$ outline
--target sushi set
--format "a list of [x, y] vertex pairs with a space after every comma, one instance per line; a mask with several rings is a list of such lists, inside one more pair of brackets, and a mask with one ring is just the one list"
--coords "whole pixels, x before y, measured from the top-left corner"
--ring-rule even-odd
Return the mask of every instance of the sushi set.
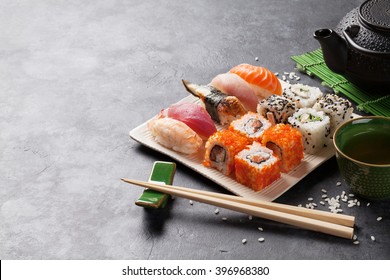
[[246, 64], [239, 64], [225, 73], [218, 75], [207, 85], [196, 84], [183, 80], [184, 89], [191, 94], [167, 108], [156, 108], [156, 116], [130, 131], [130, 137], [146, 146], [171, 157], [239, 196], [271, 201], [280, 196], [335, 153], [331, 137], [336, 127], [354, 116], [351, 102], [335, 94], [324, 94], [317, 88], [299, 84], [291, 84], [281, 81], [270, 71], [263, 67]]

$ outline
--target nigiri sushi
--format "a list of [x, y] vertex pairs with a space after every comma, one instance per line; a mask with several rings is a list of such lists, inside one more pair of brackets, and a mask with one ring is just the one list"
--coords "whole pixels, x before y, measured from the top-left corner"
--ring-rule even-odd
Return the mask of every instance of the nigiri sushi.
[[259, 99], [263, 99], [268, 97], [273, 94], [281, 95], [283, 91], [281, 84], [276, 75], [266, 68], [259, 66], [255, 66], [248, 64], [240, 64], [230, 69], [231, 70], [228, 72], [236, 74], [246, 81], [253, 89], [255, 93]]
[[206, 110], [210, 114], [211, 118], [219, 124], [223, 125], [227, 125], [232, 121], [240, 117], [246, 113], [246, 109], [236, 96], [229, 96], [223, 93], [215, 87], [208, 85], [200, 85], [194, 84], [184, 80], [182, 80], [183, 83], [188, 92], [201, 99], [205, 105]]
[[224, 73], [220, 74], [213, 78], [210, 84], [224, 93], [228, 95], [236, 96], [242, 103], [248, 111], [256, 112], [258, 101], [258, 99], [254, 91], [248, 83], [239, 76], [235, 74], [231, 73]]
[[169, 117], [181, 121], [187, 125], [193, 130], [203, 139], [207, 139], [211, 135], [217, 131], [216, 127], [210, 116], [207, 112], [205, 108], [198, 104], [194, 103], [181, 103], [179, 104], [175, 104], [165, 109], [161, 112], [165, 117]]
[[186, 154], [193, 154], [197, 152], [202, 147], [203, 141], [197, 133], [184, 123], [175, 119], [166, 117], [157, 117], [148, 122], [148, 128], [155, 139], [159, 143], [163, 146], [173, 150], [179, 152]]

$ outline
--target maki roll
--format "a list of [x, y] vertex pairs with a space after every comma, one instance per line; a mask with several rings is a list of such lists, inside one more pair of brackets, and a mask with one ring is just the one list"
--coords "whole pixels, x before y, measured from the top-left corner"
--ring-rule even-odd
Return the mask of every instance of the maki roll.
[[346, 121], [350, 119], [353, 112], [353, 108], [351, 102], [346, 99], [339, 96], [335, 94], [327, 94], [316, 102], [313, 108], [318, 111], [322, 111], [329, 115], [330, 119], [330, 138], [332, 138], [334, 132], [337, 127]]
[[288, 118], [288, 121], [292, 127], [297, 128], [301, 132], [303, 139], [304, 151], [309, 154], [314, 154], [326, 145], [326, 140], [330, 133], [330, 118], [325, 113], [321, 111], [317, 111], [311, 108], [301, 108], [291, 117]]
[[247, 138], [229, 130], [222, 130], [217, 132], [210, 136], [205, 145], [205, 154], [204, 158], [203, 165], [207, 167], [211, 167], [217, 169], [225, 175], [229, 175], [233, 173], [234, 169], [234, 156], [243, 149], [247, 146], [248, 142]]
[[278, 123], [286, 123], [288, 119], [295, 111], [295, 106], [292, 102], [285, 98], [281, 96], [276, 95], [272, 95], [266, 99], [260, 101], [257, 110], [257, 112], [275, 124]]
[[271, 127], [265, 131], [263, 135], [262, 144], [268, 148], [274, 151], [275, 155], [281, 160], [281, 172], [288, 172], [300, 164], [304, 156], [304, 148], [302, 139], [302, 135], [300, 131], [286, 124], [278, 124]]
[[293, 84], [286, 87], [283, 92], [283, 96], [288, 99], [295, 103], [298, 108], [311, 108], [323, 95], [319, 88], [301, 84]]
[[238, 153], [235, 157], [235, 170], [236, 180], [240, 183], [249, 187], [256, 191], [260, 191], [276, 180], [281, 177], [280, 170], [280, 159], [274, 155], [273, 151], [263, 146], [257, 142], [253, 142], [250, 146]]
[[250, 142], [256, 141], [260, 142], [263, 134], [265, 130], [271, 127], [271, 123], [261, 115], [253, 112], [250, 112], [245, 115], [239, 119], [235, 120], [230, 124], [229, 129], [230, 130], [240, 134], [248, 138]]

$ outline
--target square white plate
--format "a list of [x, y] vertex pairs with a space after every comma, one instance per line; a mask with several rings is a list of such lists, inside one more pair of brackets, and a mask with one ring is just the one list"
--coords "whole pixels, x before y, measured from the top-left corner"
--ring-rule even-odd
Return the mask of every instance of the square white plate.
[[[262, 190], [257, 192], [237, 182], [232, 178], [224, 175], [215, 169], [205, 167], [202, 163], [203, 157], [203, 151], [201, 151], [197, 154], [193, 155], [185, 155], [166, 148], [156, 142], [147, 127], [147, 121], [130, 131], [130, 137], [136, 141], [150, 148], [162, 153], [183, 164], [220, 185], [235, 194], [243, 197], [247, 197], [269, 201], [273, 201], [292, 187], [316, 168], [335, 154], [335, 150], [332, 144], [326, 147], [325, 147], [315, 155], [305, 154], [304, 158], [300, 164], [293, 170], [288, 173], [282, 173], [280, 178]], [[190, 95], [178, 102], [200, 102], [197, 98]], [[217, 126], [217, 130], [222, 128]]]

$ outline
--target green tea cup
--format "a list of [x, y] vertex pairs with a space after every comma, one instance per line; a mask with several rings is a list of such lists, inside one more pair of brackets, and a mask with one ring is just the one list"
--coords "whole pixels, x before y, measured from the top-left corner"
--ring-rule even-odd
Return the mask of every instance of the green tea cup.
[[333, 142], [336, 149], [336, 157], [338, 166], [341, 174], [353, 192], [364, 198], [373, 199], [385, 199], [390, 198], [390, 117], [385, 117], [369, 116], [352, 119], [339, 126], [335, 131], [333, 137]]

